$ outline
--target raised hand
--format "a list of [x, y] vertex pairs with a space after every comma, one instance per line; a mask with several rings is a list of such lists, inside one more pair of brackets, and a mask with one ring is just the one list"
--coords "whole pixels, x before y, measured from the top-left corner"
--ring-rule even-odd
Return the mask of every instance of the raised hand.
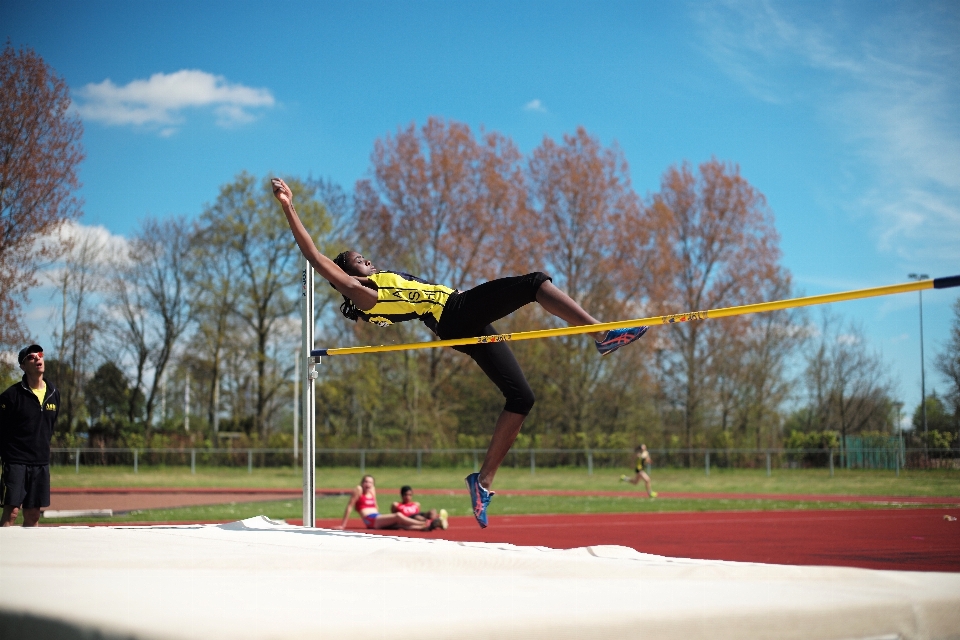
[[274, 195], [281, 204], [292, 204], [292, 192], [288, 185], [280, 178], [272, 178], [271, 183]]

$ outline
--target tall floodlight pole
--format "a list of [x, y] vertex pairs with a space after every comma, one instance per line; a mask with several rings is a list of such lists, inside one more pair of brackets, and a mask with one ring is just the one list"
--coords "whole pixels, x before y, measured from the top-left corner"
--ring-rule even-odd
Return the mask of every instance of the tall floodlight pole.
[[302, 325], [302, 342], [300, 356], [303, 360], [304, 379], [302, 408], [303, 412], [303, 489], [302, 510], [304, 527], [314, 528], [316, 523], [315, 504], [315, 382], [318, 375], [314, 364], [321, 359], [310, 356], [314, 346], [314, 272], [312, 266], [304, 259], [302, 263], [302, 275], [301, 279], [302, 289], [301, 303]]
[[[919, 309], [920, 331], [921, 378], [921, 410], [924, 438], [924, 444], [925, 460], [928, 456], [928, 449], [927, 442], [928, 432], [926, 412], [925, 391], [925, 376], [924, 353], [923, 325], [922, 302], [922, 290], [919, 290]], [[913, 280], [924, 280], [930, 277], [926, 274], [920, 274], [912, 273], [907, 276]]]

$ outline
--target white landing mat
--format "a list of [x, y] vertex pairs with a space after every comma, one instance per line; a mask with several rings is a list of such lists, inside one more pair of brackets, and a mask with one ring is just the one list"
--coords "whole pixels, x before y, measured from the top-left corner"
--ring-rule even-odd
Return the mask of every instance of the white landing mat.
[[960, 574], [883, 571], [846, 568], [789, 566], [678, 559], [643, 554], [624, 547], [590, 547], [568, 550], [384, 536], [293, 527], [258, 517], [223, 526], [0, 528], [0, 637], [184, 639], [235, 638], [437, 639], [444, 638], [577, 638], [646, 638], [723, 640], [729, 638], [960, 638]]

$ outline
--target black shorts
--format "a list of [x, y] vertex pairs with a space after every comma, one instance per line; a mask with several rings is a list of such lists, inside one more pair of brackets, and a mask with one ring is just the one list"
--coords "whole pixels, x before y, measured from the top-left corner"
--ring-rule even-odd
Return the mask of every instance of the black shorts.
[[49, 465], [29, 465], [13, 463], [3, 463], [0, 472], [0, 503], [5, 507], [11, 506], [26, 509], [34, 509], [50, 506], [50, 478]]
[[[442, 339], [473, 337], [484, 335], [497, 335], [492, 323], [503, 318], [535, 300], [540, 286], [551, 278], [544, 273], [537, 272], [521, 276], [502, 278], [481, 284], [465, 292], [457, 292], [450, 296], [439, 321], [438, 336]], [[470, 356], [499, 388], [506, 399], [504, 410], [527, 416], [535, 401], [534, 395], [507, 343], [498, 342], [481, 345], [469, 345], [452, 348]]]

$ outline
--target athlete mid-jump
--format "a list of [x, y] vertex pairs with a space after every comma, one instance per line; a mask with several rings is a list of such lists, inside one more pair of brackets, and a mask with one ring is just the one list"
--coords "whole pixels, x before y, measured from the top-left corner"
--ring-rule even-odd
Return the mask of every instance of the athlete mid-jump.
[[[400, 272], [378, 270], [371, 261], [354, 251], [345, 251], [332, 260], [319, 252], [295, 211], [290, 188], [281, 179], [273, 178], [273, 193], [281, 205], [299, 248], [313, 268], [343, 296], [342, 314], [353, 321], [361, 320], [382, 326], [413, 319], [421, 320], [440, 339], [450, 339], [497, 335], [492, 324], [530, 303], [537, 302], [549, 313], [577, 327], [600, 323], [553, 284], [549, 276], [541, 272], [489, 281], [463, 292]], [[474, 514], [481, 527], [487, 527], [487, 507], [494, 492], [490, 490], [497, 470], [509, 451], [534, 403], [534, 395], [509, 347], [502, 341], [453, 348], [471, 357], [505, 396], [505, 406], [498, 419], [480, 471], [466, 477]], [[635, 327], [593, 333], [597, 348], [603, 356], [642, 337], [647, 327]]]

